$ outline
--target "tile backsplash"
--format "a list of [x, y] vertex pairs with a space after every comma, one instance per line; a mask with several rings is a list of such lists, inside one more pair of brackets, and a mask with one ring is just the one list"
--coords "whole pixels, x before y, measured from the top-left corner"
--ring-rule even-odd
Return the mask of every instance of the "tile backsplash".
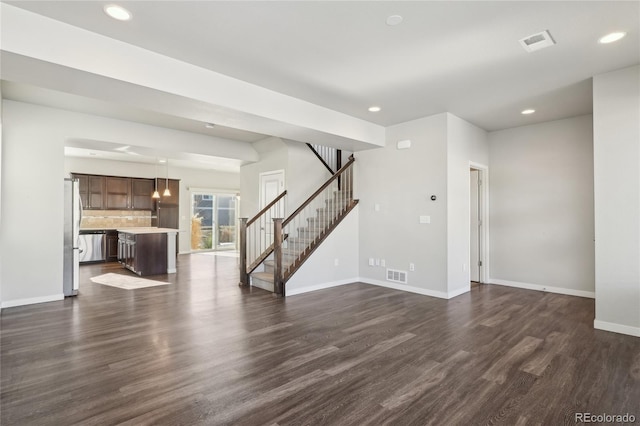
[[103, 228], [107, 229], [112, 228], [135, 227], [147, 227], [151, 226], [152, 215], [150, 211], [115, 210], [84, 210], [80, 228]]

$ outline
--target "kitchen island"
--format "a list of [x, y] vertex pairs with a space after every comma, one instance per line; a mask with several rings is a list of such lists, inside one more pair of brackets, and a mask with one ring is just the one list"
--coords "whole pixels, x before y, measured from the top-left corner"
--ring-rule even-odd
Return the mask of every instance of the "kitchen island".
[[122, 228], [118, 229], [118, 260], [124, 267], [141, 276], [146, 275], [153, 275], [177, 272], [176, 263], [176, 238], [178, 230], [169, 228], [141, 227], [139, 228]]

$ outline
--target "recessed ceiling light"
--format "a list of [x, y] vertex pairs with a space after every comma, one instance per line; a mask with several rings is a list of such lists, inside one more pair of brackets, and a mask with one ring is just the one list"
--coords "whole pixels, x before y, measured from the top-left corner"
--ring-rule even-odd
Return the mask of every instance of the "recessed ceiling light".
[[105, 5], [104, 9], [105, 13], [114, 19], [122, 21], [126, 21], [130, 20], [132, 15], [129, 11], [122, 7], [115, 4]]
[[215, 127], [215, 124], [213, 123], [205, 123], [205, 127], [210, 129]]
[[522, 113], [520, 114], [527, 115], [535, 113], [535, 109], [526, 109], [520, 112]]
[[159, 163], [166, 163], [166, 160], [164, 159], [159, 159], [159, 161], [158, 159]]
[[399, 15], [390, 15], [386, 20], [386, 24], [389, 26], [394, 26], [398, 25], [403, 21], [403, 17]]
[[381, 111], [381, 107], [377, 106], [372, 106], [368, 108], [368, 111], [373, 112], [377, 112]]
[[599, 43], [604, 44], [606, 44], [614, 42], [619, 40], [625, 37], [626, 33], [624, 32], [614, 32], [604, 36], [599, 39]]

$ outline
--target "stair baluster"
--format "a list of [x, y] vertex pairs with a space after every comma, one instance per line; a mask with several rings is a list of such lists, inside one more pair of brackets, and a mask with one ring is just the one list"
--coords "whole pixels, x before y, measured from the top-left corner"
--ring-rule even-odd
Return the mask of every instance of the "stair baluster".
[[274, 219], [283, 217], [285, 213], [285, 197], [288, 191], [284, 191], [263, 208], [260, 212], [250, 219], [244, 218], [240, 218], [240, 254], [240, 285], [245, 286], [249, 285], [249, 274], [255, 270], [273, 251], [274, 247], [274, 236], [267, 232], [273, 229], [273, 223]]
[[[352, 196], [353, 166], [355, 159], [351, 156], [347, 164], [340, 169], [297, 209], [283, 221], [281, 230], [274, 229], [274, 233], [280, 232], [284, 236], [290, 236], [283, 243], [281, 260], [282, 264], [276, 258], [274, 268], [274, 291], [281, 296], [285, 296], [285, 284], [313, 252], [357, 204], [359, 200], [354, 200]], [[338, 187], [338, 181], [343, 182], [341, 190]], [[279, 277], [275, 274], [279, 268]]]

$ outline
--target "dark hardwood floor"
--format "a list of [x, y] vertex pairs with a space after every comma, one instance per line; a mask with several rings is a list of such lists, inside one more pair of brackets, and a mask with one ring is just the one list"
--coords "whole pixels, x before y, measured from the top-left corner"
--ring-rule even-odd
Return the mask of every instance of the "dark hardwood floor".
[[476, 424], [543, 425], [575, 424], [574, 413], [631, 414], [640, 422], [640, 338], [593, 330], [594, 300], [490, 285], [474, 286], [471, 292], [448, 301], [359, 283], [281, 299], [262, 290], [238, 288], [237, 258], [199, 254], [179, 257], [178, 274], [151, 278], [170, 281], [172, 285], [128, 291], [89, 282], [89, 277], [107, 272], [130, 273], [110, 264], [82, 267], [81, 296], [61, 301], [2, 310], [1, 323], [1, 425], [200, 425], [471, 425]]

